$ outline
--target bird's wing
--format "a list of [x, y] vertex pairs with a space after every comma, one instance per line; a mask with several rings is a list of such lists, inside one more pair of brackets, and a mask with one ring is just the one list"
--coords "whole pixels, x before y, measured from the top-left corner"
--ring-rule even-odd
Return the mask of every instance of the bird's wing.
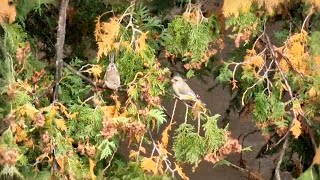
[[182, 83], [178, 86], [177, 87], [178, 90], [181, 95], [187, 95], [195, 97], [197, 96], [195, 94], [190, 87], [184, 82], [183, 81], [179, 83]]

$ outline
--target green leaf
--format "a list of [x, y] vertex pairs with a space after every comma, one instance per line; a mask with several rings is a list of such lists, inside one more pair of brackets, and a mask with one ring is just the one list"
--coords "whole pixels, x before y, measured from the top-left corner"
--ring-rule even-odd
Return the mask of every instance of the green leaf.
[[104, 140], [103, 140], [101, 144], [98, 147], [98, 148], [101, 152], [100, 159], [101, 160], [111, 155], [112, 155], [113, 151], [117, 150], [116, 149], [116, 144], [112, 141], [108, 141], [110, 140], [106, 139]]
[[148, 112], [149, 120], [150, 122], [153, 118], [156, 119], [157, 123], [157, 129], [159, 129], [160, 125], [162, 125], [165, 121], [166, 123], [166, 116], [162, 110], [158, 109], [152, 109]]
[[195, 76], [195, 72], [191, 69], [189, 70], [188, 71], [186, 75], [187, 78], [191, 78], [191, 77]]
[[314, 168], [316, 167], [312, 166], [308, 168], [305, 172], [301, 174], [297, 180], [318, 180], [320, 177], [318, 172], [317, 174], [317, 172]]

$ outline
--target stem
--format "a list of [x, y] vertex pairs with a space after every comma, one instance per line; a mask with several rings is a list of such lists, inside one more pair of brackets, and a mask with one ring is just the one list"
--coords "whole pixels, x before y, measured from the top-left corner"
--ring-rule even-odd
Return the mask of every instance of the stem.
[[66, 27], [66, 12], [68, 5], [69, 0], [62, 0], [60, 6], [59, 16], [58, 27], [57, 35], [56, 52], [56, 69], [54, 81], [55, 85], [53, 95], [53, 102], [57, 102], [58, 101], [59, 91], [59, 85], [61, 78], [62, 74], [63, 62], [63, 49], [65, 41]]

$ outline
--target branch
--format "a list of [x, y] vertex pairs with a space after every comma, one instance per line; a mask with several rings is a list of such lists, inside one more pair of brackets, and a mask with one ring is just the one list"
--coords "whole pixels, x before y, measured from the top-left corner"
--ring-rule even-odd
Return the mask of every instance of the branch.
[[104, 84], [98, 84], [89, 78], [85, 76], [79, 71], [78, 71], [68, 64], [64, 62], [63, 61], [63, 65], [74, 74], [76, 75], [88, 83], [92, 85], [100, 88], [104, 88], [103, 85]]
[[[275, 174], [276, 180], [281, 180], [280, 173], [280, 167], [285, 153], [286, 147], [287, 149], [288, 139], [289, 138], [288, 134], [294, 123], [294, 120], [297, 119], [297, 113], [293, 112], [293, 118], [292, 118], [288, 128], [288, 130], [284, 138], [285, 140], [282, 147], [280, 154], [279, 160], [276, 166], [275, 170]], [[272, 58], [273, 58], [276, 65], [284, 82], [286, 86], [292, 102], [295, 98], [293, 95], [292, 90], [285, 75], [279, 66], [279, 64], [276, 58], [276, 55], [274, 50], [274, 46], [271, 44], [269, 36], [265, 33], [265, 38], [268, 48], [270, 49]], [[292, 111], [294, 111], [293, 108]]]
[[65, 30], [66, 24], [66, 12], [68, 5], [69, 0], [62, 0], [61, 2], [59, 14], [58, 29], [57, 34], [56, 53], [56, 70], [54, 79], [55, 85], [53, 95], [53, 100], [54, 102], [58, 101], [59, 91], [59, 85], [61, 78], [62, 74], [63, 60], [63, 49], [65, 40], [66, 28]]

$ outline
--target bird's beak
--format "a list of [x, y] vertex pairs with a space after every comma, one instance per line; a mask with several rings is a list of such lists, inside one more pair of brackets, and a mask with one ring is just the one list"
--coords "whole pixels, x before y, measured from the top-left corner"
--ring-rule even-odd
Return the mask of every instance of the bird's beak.
[[174, 81], [172, 78], [171, 80], [172, 84]]

